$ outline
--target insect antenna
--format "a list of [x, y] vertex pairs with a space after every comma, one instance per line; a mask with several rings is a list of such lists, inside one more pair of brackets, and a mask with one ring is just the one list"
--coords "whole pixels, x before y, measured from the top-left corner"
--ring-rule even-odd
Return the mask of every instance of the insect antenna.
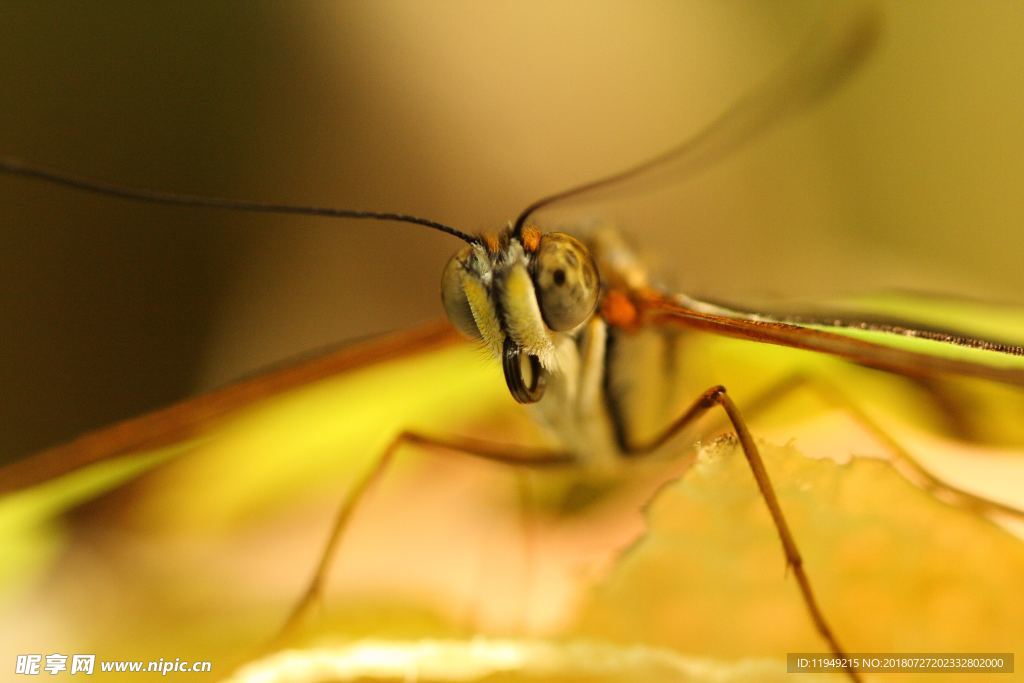
[[829, 94], [859, 67], [872, 50], [880, 32], [880, 19], [876, 11], [866, 7], [858, 15], [835, 26], [820, 22], [786, 63], [762, 84], [739, 99], [709, 124], [688, 139], [649, 159], [619, 172], [578, 185], [538, 199], [521, 211], [514, 224], [514, 232], [518, 235], [530, 217], [542, 208], [581, 198], [595, 199], [602, 190], [623, 194], [639, 185], [658, 185], [690, 175], [717, 162], [782, 119], [798, 113]]
[[104, 196], [152, 204], [197, 208], [210, 208], [243, 212], [308, 216], [402, 222], [418, 225], [451, 235], [471, 244], [481, 243], [479, 238], [440, 222], [403, 213], [354, 210], [331, 207], [275, 203], [176, 193], [122, 185], [87, 178], [26, 163], [11, 157], [0, 157], [0, 172], [19, 177], [38, 180], [55, 185]]

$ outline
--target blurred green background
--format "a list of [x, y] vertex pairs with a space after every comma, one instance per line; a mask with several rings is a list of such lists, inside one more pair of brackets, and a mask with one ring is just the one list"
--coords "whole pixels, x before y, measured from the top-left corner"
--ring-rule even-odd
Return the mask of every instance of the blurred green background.
[[[89, 176], [176, 191], [416, 213], [472, 230], [498, 227], [534, 198], [656, 153], [694, 131], [783, 62], [830, 3], [800, 2], [431, 2], [368, 1], [337, 3], [1, 3], [0, 15], [0, 153]], [[844, 89], [814, 111], [786, 123], [684, 185], [609, 210], [682, 289], [727, 297], [747, 294], [823, 296], [900, 286], [1022, 304], [1024, 133], [1024, 7], [1019, 2], [880, 2], [884, 31], [875, 55]], [[308, 349], [441, 316], [436, 283], [454, 241], [407, 226], [272, 218], [132, 205], [0, 177], [0, 459], [12, 459], [89, 429], [181, 398]]]

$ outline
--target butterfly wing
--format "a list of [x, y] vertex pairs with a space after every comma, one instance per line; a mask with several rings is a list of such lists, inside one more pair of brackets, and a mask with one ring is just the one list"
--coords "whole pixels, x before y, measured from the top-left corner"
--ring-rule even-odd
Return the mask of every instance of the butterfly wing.
[[438, 323], [364, 343], [352, 345], [248, 379], [151, 413], [93, 432], [0, 468], [0, 494], [34, 486], [83, 468], [121, 456], [160, 449], [198, 436], [224, 418], [259, 401], [313, 381], [326, 378], [372, 364], [400, 358], [411, 353], [427, 351], [454, 343], [457, 337], [447, 323]]
[[[213, 661], [224, 672], [275, 628], [312, 567], [338, 501], [396, 431], [406, 428], [475, 433], [514, 442], [527, 433], [514, 415], [498, 371], [469, 346], [449, 344], [449, 334], [435, 330], [411, 345], [399, 343], [388, 353], [370, 345], [342, 356], [332, 375], [285, 383], [259, 397], [243, 392], [229, 410], [146, 441], [162, 464], [103, 494], [80, 495], [70, 515], [35, 517], [16, 540], [20, 556], [36, 556], [7, 587], [19, 598], [4, 607], [11, 620], [34, 614], [33, 626], [7, 645], [31, 652], [43, 640], [57, 651], [98, 651], [111, 658], [165, 656], [168, 650]], [[491, 632], [526, 602], [534, 624], [623, 657], [620, 641], [641, 639], [649, 655], [634, 662], [677, 661], [725, 667], [724, 659], [777, 656], [789, 643], [811, 650], [819, 644], [783, 574], [763, 573], [766, 556], [778, 558], [775, 538], [741, 462], [725, 445], [711, 448], [713, 465], [666, 489], [649, 512], [652, 532], [616, 563], [590, 556], [596, 539], [628, 539], [639, 530], [637, 508], [599, 511], [594, 521], [544, 519], [542, 576], [551, 571], [553, 557], [575, 555], [576, 569], [588, 566], [597, 587], [588, 599], [579, 596], [591, 583], [576, 576], [572, 600], [536, 579], [526, 601], [510, 569], [524, 565], [514, 487], [506, 473], [411, 457], [367, 504], [345, 542], [320, 635], [375, 633], [406, 656], [422, 651], [428, 638], [459, 636], [466, 630]], [[992, 648], [1008, 647], [1022, 610], [999, 595], [1000, 580], [991, 591], [979, 589], [977, 568], [1000, 566], [1012, 577], [1021, 563], [1019, 542], [973, 515], [946, 508], [905, 483], [889, 469], [808, 461], [786, 449], [768, 447], [766, 457], [782, 478], [781, 495], [793, 517], [810, 565], [829, 568], [821, 599], [856, 647], [962, 646], [991, 635]], [[922, 611], [916, 584], [930, 575], [931, 586], [959, 585], [959, 592], [940, 591], [989, 614], [990, 631], [951, 618], [934, 604]], [[923, 517], [980, 541], [965, 552], [957, 577], [932, 577], [937, 558], [949, 551], [950, 537], [906, 536]], [[914, 565], [889, 567], [875, 554], [875, 570], [854, 581], [867, 537], [879, 554], [912, 544]], [[879, 610], [879, 620], [900, 626], [879, 632], [875, 621], [853, 610], [868, 595], [883, 600], [895, 575], [910, 593]], [[879, 528], [879, 508], [864, 508], [856, 501], [881, 489], [889, 492], [884, 504], [907, 512]], [[53, 481], [88, 472], [118, 460], [99, 458]], [[611, 668], [609, 680], [631, 680], [629, 671]], [[468, 623], [455, 616], [468, 603], [475, 615]], [[933, 622], [962, 626], [935, 635]], [[776, 628], [766, 632], [763, 611], [769, 610]], [[2, 519], [28, 519], [7, 507]], [[6, 496], [45, 491], [46, 483]], [[917, 641], [899, 640], [898, 632], [919, 634]], [[572, 662], [573, 645], [557, 652]], [[847, 502], [824, 507], [825, 496]], [[181, 444], [171, 433], [191, 435]], [[785, 643], [770, 636], [785, 630]], [[430, 339], [433, 352], [420, 352]]]
[[[754, 402], [770, 385], [798, 378], [817, 395], [843, 393], [844, 400], [875, 408], [875, 420], [886, 425], [898, 420], [915, 424], [918, 430], [968, 442], [1024, 450], [1024, 354], [1017, 340], [1024, 338], [1024, 317], [1017, 309], [919, 296], [872, 297], [871, 303], [881, 314], [864, 314], [865, 300], [858, 303], [858, 313], [849, 307], [825, 313], [820, 307], [813, 315], [788, 312], [756, 313], [682, 297], [669, 297], [645, 291], [638, 296], [639, 306], [649, 323], [704, 333], [696, 335], [706, 349], [724, 349], [733, 347], [705, 339], [719, 335], [740, 341], [735, 355], [716, 360], [690, 361], [686, 373], [712, 383], [734, 383], [737, 388], [754, 385], [745, 398]], [[755, 377], [772, 378], [758, 383]], [[703, 371], [714, 366], [714, 374]]]
[[[275, 632], [314, 566], [337, 504], [401, 429], [472, 434], [484, 429], [497, 435], [520, 424], [501, 412], [515, 404], [506, 395], [500, 373], [471, 346], [456, 343], [448, 325], [425, 328], [339, 351], [92, 434], [5, 470], [6, 493], [0, 500], [0, 531], [5, 554], [2, 609], [4, 623], [22, 623], [18, 633], [5, 638], [4, 653], [35, 652], [42, 644], [56, 652], [98, 652], [111, 658], [157, 659], [173, 648], [191, 659], [213, 658], [221, 672]], [[422, 524], [473, 508], [478, 498], [457, 495], [475, 473], [444, 477], [443, 465], [411, 459], [395, 467], [403, 509]], [[398, 535], [411, 557], [420, 555], [420, 575], [450, 574], [467, 591], [474, 583], [458, 573], [459, 557], [430, 559], [430, 545], [439, 541], [405, 517], [395, 527], [393, 496], [383, 515], [368, 504], [367, 518], [385, 520], [347, 539], [356, 557], [381, 558], [372, 548], [397, 549], [387, 540]], [[355, 562], [356, 583], [401, 584], [394, 563], [385, 571], [371, 563]], [[459, 528], [469, 538], [478, 525], [472, 514]], [[370, 612], [359, 612], [372, 623], [383, 623]], [[467, 556], [476, 562], [472, 544], [465, 544]], [[478, 490], [487, 495], [487, 471]], [[410, 475], [416, 486], [400, 485]]]
[[924, 376], [944, 374], [975, 378], [1015, 385], [1024, 386], [1024, 347], [1013, 343], [969, 336], [957, 331], [924, 326], [916, 327], [914, 323], [889, 319], [875, 321], [823, 314], [815, 318], [783, 315], [777, 316], [733, 310], [685, 297], [674, 297], [645, 293], [639, 297], [639, 309], [644, 318], [657, 324], [671, 323], [733, 337], [829, 354], [863, 365], [903, 375]]

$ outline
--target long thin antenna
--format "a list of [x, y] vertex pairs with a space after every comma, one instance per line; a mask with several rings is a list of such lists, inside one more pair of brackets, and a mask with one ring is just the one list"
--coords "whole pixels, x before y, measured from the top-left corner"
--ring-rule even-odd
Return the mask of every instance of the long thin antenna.
[[571, 187], [538, 199], [521, 211], [514, 224], [514, 231], [517, 235], [530, 217], [542, 208], [585, 197], [593, 199], [603, 191], [625, 192], [638, 185], [656, 185], [706, 168], [767, 129], [776, 122], [801, 111], [830, 93], [853, 73], [871, 51], [880, 33], [880, 17], [874, 8], [864, 7], [851, 19], [832, 27], [823, 21], [819, 23], [788, 62], [759, 87], [749, 92], [692, 137], [656, 156], [619, 172]]
[[310, 216], [404, 222], [419, 225], [451, 235], [471, 244], [479, 244], [479, 238], [442, 223], [402, 213], [351, 210], [329, 207], [283, 204], [174, 193], [120, 185], [86, 178], [29, 164], [10, 157], [0, 157], [0, 172], [99, 195], [147, 203], [194, 208], [211, 208], [245, 212]]

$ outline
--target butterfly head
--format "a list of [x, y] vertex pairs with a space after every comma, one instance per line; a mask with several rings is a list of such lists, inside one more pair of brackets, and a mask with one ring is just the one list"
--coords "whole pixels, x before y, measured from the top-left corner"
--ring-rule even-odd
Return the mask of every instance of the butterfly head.
[[517, 232], [512, 229], [484, 236], [464, 247], [449, 260], [442, 277], [442, 301], [449, 319], [466, 336], [480, 340], [502, 361], [506, 382], [513, 397], [521, 403], [534, 403], [543, 396], [548, 372], [556, 369], [555, 336], [572, 332], [586, 322], [596, 309], [600, 287], [597, 266], [587, 247], [577, 239], [565, 233], [554, 232], [543, 234], [535, 227], [526, 227]]

